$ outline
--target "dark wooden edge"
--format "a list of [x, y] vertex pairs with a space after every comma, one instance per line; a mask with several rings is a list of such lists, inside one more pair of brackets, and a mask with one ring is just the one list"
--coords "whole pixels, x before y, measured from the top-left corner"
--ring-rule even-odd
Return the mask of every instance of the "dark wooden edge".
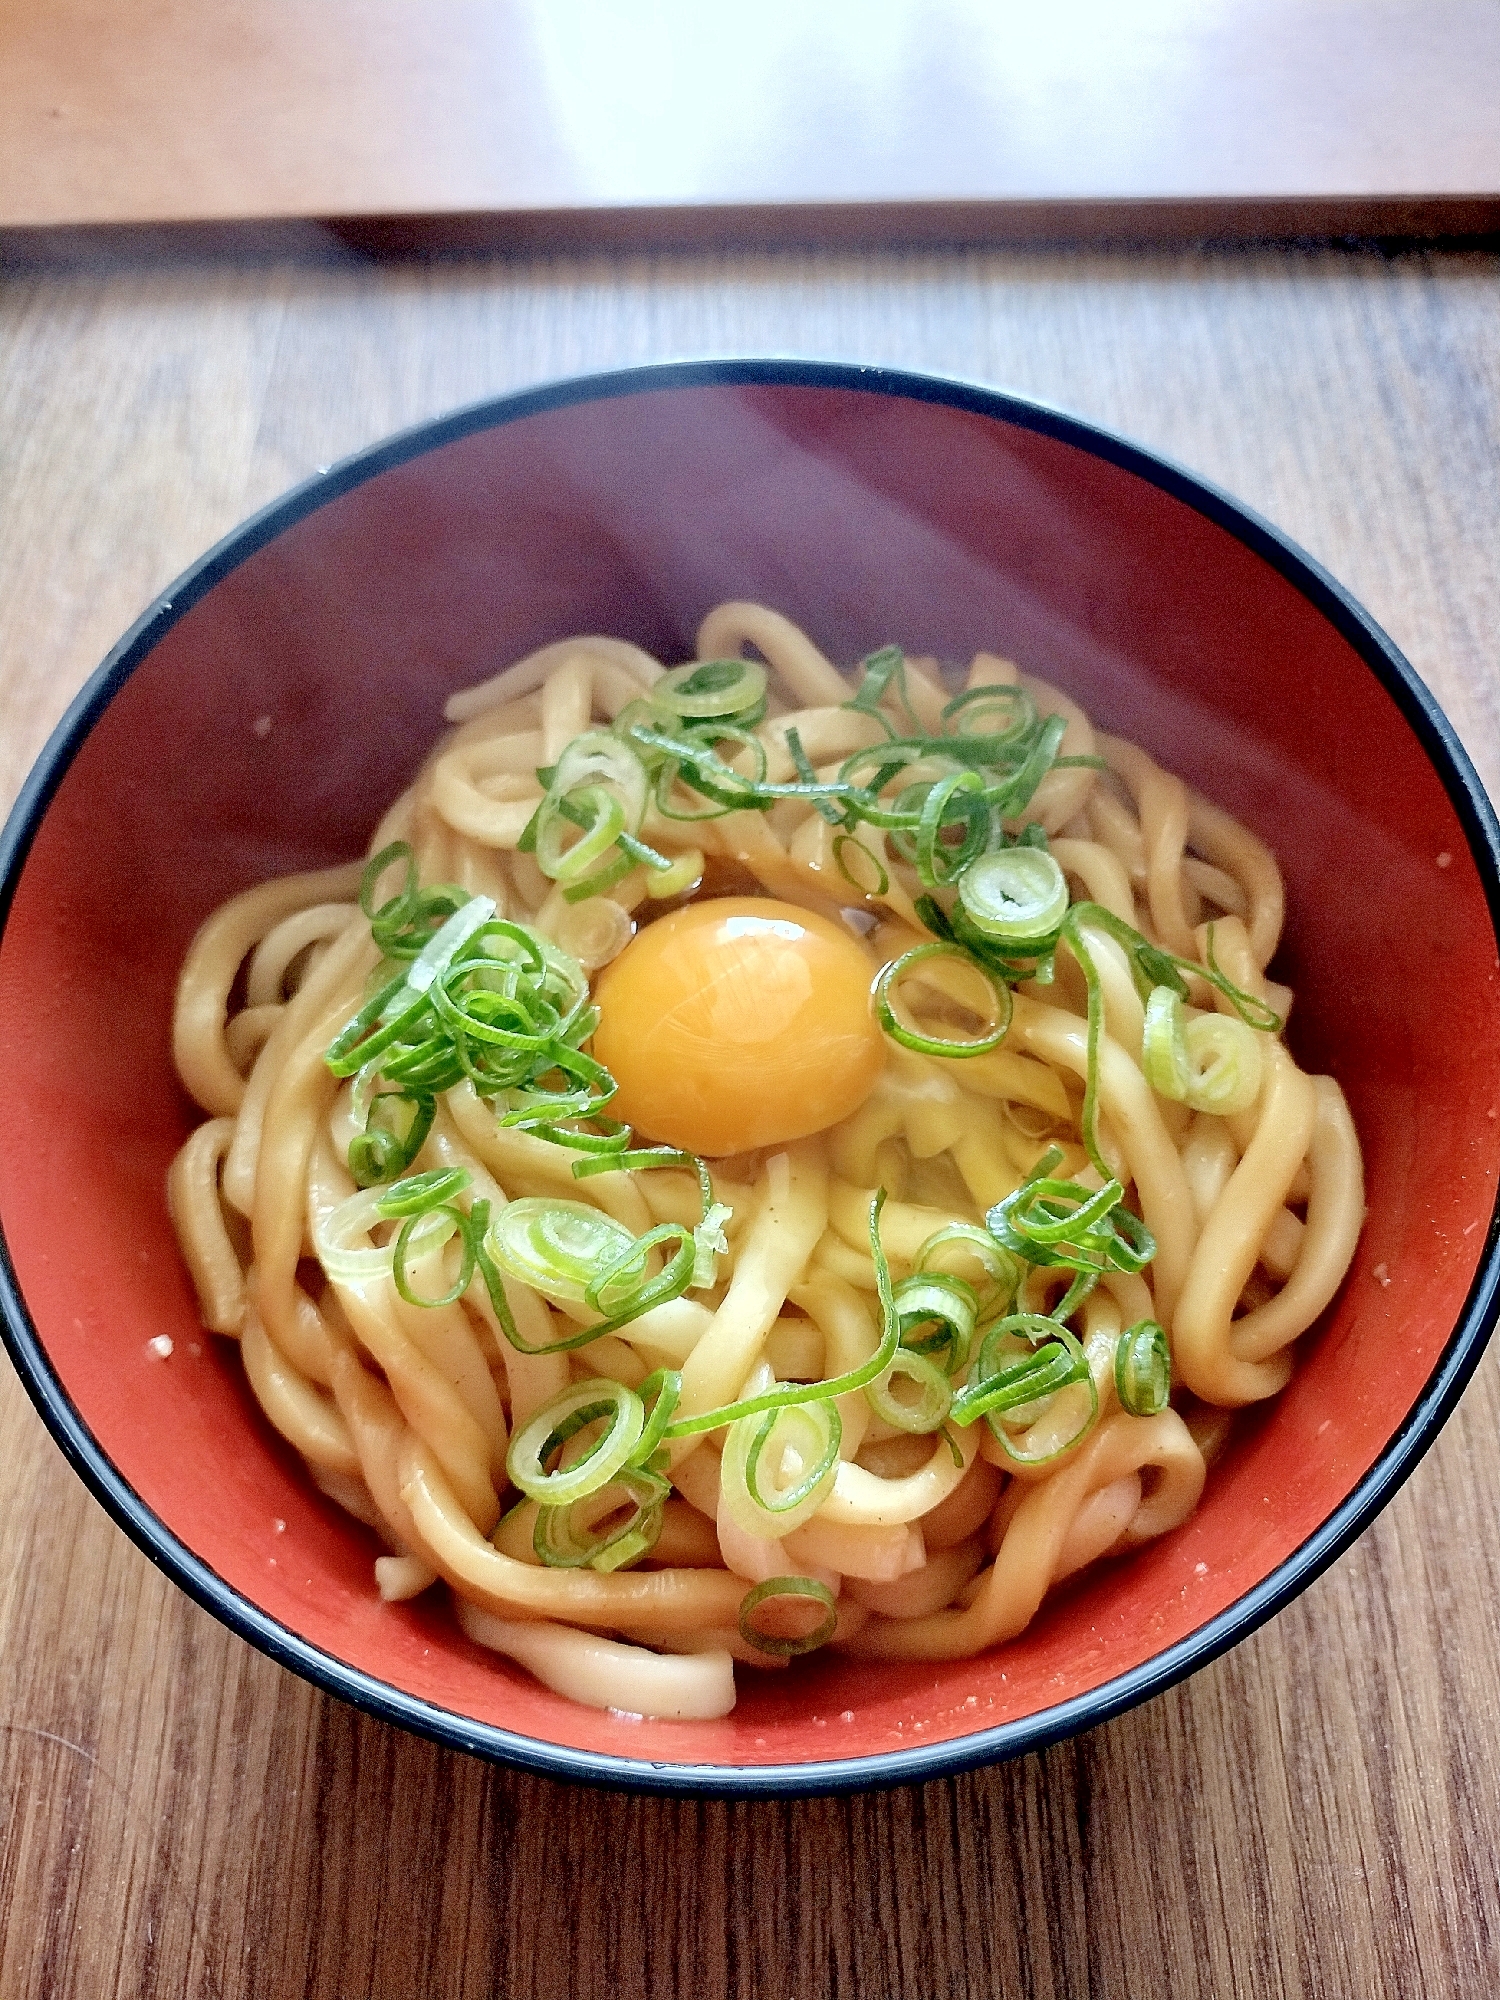
[[858, 249], [994, 247], [1138, 248], [1344, 242], [1500, 249], [1500, 193], [1390, 195], [1066, 200], [1001, 200], [603, 207], [291, 218], [0, 227], [0, 264], [17, 269], [198, 258], [245, 261], [409, 258], [487, 252], [538, 254], [612, 250]]

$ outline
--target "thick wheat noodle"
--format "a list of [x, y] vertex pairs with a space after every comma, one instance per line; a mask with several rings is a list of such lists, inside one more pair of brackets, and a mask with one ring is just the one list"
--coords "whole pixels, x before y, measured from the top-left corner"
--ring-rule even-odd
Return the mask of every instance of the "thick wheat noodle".
[[981, 1434], [976, 1426], [956, 1434], [961, 1461], [956, 1464], [946, 1436], [937, 1436], [928, 1463], [916, 1472], [897, 1479], [881, 1478], [861, 1466], [845, 1462], [839, 1465], [832, 1490], [816, 1518], [847, 1525], [888, 1526], [916, 1522], [955, 1490], [978, 1453]]
[[524, 1613], [624, 1631], [641, 1628], [686, 1631], [737, 1622], [745, 1582], [725, 1571], [694, 1569], [616, 1572], [564, 1571], [519, 1562], [496, 1551], [465, 1515], [428, 1446], [409, 1433], [403, 1444], [400, 1466], [401, 1492], [422, 1547], [440, 1573], [464, 1595], [503, 1616]]
[[[734, 1272], [724, 1301], [695, 1349], [683, 1365], [679, 1417], [689, 1417], [731, 1402], [760, 1357], [760, 1349], [792, 1286], [808, 1262], [827, 1223], [827, 1167], [821, 1144], [801, 1142], [786, 1149], [785, 1187], [769, 1173], [761, 1205], [736, 1255]], [[702, 1440], [688, 1436], [672, 1445], [674, 1466], [695, 1449]]]
[[1108, 847], [1097, 841], [1058, 837], [1050, 841], [1051, 852], [1066, 874], [1081, 881], [1089, 899], [1100, 904], [1127, 923], [1134, 926], [1136, 916], [1134, 898], [1128, 873], [1116, 854]]
[[195, 1130], [172, 1161], [167, 1183], [168, 1205], [174, 1227], [197, 1294], [204, 1326], [215, 1333], [237, 1337], [245, 1314], [247, 1299], [243, 1269], [226, 1227], [219, 1191], [220, 1169], [233, 1136], [234, 1120], [226, 1117], [209, 1120]]
[[[485, 845], [496, 848], [515, 847], [542, 795], [534, 774], [543, 754], [541, 732], [530, 732], [522, 737], [510, 738], [496, 744], [471, 742], [436, 759], [430, 775], [434, 803], [450, 827]], [[509, 744], [536, 746], [529, 766], [513, 769]]]
[[[1069, 823], [1081, 809], [1094, 784], [1096, 774], [1089, 766], [1049, 770], [1026, 807], [1026, 818], [1040, 823], [1049, 835], [1055, 834]], [[1071, 699], [1045, 681], [1023, 674], [1019, 683], [1032, 698], [1040, 715], [1062, 714], [1067, 725], [1059, 749], [1060, 757], [1093, 757], [1098, 751], [1095, 733], [1086, 715]]]
[[246, 1083], [224, 1046], [224, 1030], [231, 990], [246, 955], [285, 917], [312, 904], [351, 894], [358, 886], [362, 868], [356, 863], [316, 873], [290, 876], [264, 883], [231, 899], [214, 912], [194, 938], [181, 971], [173, 1027], [173, 1054], [180, 1077], [197, 1102], [213, 1116], [234, 1115], [240, 1110]]
[[[1130, 1058], [1107, 1035], [1100, 1038], [1098, 1098], [1122, 1144], [1140, 1202], [1142, 1217], [1156, 1241], [1157, 1254], [1151, 1268], [1158, 1315], [1165, 1321], [1170, 1317], [1187, 1272], [1198, 1228], [1192, 1198], [1177, 1152], [1152, 1092]], [[1011, 1032], [1028, 1052], [1041, 1055], [1081, 1077], [1087, 1074], [1087, 1031], [1077, 1017], [1017, 995]]]
[[1116, 856], [1130, 881], [1133, 893], [1144, 890], [1146, 882], [1146, 855], [1140, 827], [1129, 807], [1108, 788], [1101, 784], [1090, 794], [1085, 815], [1096, 840]]
[[586, 635], [551, 643], [485, 681], [449, 697], [444, 713], [450, 722], [463, 723], [542, 688], [552, 673], [576, 655], [600, 658], [627, 671], [640, 681], [644, 691], [664, 670], [649, 654], [625, 641], [601, 635]]
[[1189, 792], [1189, 838], [1205, 858], [1242, 885], [1248, 904], [1246, 923], [1256, 963], [1263, 971], [1279, 943], [1285, 912], [1285, 894], [1282, 874], [1273, 854], [1249, 829], [1215, 804], [1196, 793]]
[[378, 958], [367, 928], [361, 922], [351, 922], [347, 930], [332, 944], [288, 1003], [260, 1052], [246, 1084], [237, 1117], [235, 1133], [224, 1162], [222, 1182], [226, 1198], [247, 1218], [253, 1211], [265, 1109], [284, 1058], [331, 995], [352, 987], [355, 994]]
[[849, 699], [849, 688], [843, 677], [808, 636], [790, 620], [779, 613], [757, 604], [734, 602], [719, 606], [701, 622], [697, 635], [698, 658], [738, 657], [747, 642], [756, 646], [788, 687], [808, 706], [839, 704]]
[[283, 985], [293, 959], [311, 947], [324, 946], [338, 936], [358, 913], [358, 904], [344, 901], [315, 904], [286, 916], [264, 937], [251, 955], [246, 975], [245, 1000], [247, 1009], [283, 1003]]
[[1120, 1414], [1105, 1421], [1051, 1477], [1029, 1488], [1012, 1517], [995, 1560], [971, 1604], [960, 1610], [944, 1610], [924, 1619], [872, 1619], [847, 1644], [848, 1650], [867, 1658], [952, 1659], [967, 1657], [1018, 1634], [1030, 1623], [1054, 1577], [1069, 1530], [1089, 1496], [1150, 1465], [1160, 1468], [1162, 1479], [1153, 1498], [1158, 1516], [1179, 1524], [1195, 1507], [1205, 1479], [1204, 1459], [1179, 1416], [1171, 1409], [1146, 1420]]
[[[852, 1285], [830, 1272], [816, 1272], [790, 1289], [789, 1301], [806, 1313], [824, 1337], [824, 1377], [832, 1379], [854, 1371], [872, 1357], [879, 1342], [879, 1329], [869, 1303]], [[841, 1422], [841, 1457], [847, 1461], [856, 1457], [872, 1418], [870, 1406], [862, 1392], [855, 1391], [835, 1399]]]
[[247, 1007], [230, 1018], [224, 1030], [224, 1046], [233, 1065], [244, 1077], [248, 1075], [255, 1061], [283, 1014], [285, 1004], [279, 1001], [255, 1007]]
[[1318, 1102], [1313, 1080], [1299, 1071], [1277, 1043], [1269, 1045], [1256, 1133], [1204, 1224], [1170, 1322], [1176, 1367], [1185, 1385], [1207, 1400], [1223, 1406], [1253, 1401], [1278, 1392], [1289, 1376], [1292, 1362], [1284, 1353], [1254, 1361], [1241, 1358], [1234, 1347], [1233, 1315], [1244, 1285], [1255, 1265], [1266, 1230], [1280, 1209], [1312, 1140]]
[[1357, 1136], [1343, 1094], [1331, 1077], [1314, 1077], [1315, 1117], [1307, 1155], [1311, 1185], [1296, 1258], [1281, 1290], [1270, 1300], [1233, 1321], [1230, 1344], [1236, 1358], [1249, 1363], [1264, 1361], [1306, 1330], [1330, 1302], [1351, 1263], [1364, 1215], [1363, 1169]]
[[1099, 746], [1111, 768], [1125, 780], [1135, 798], [1143, 842], [1148, 902], [1157, 939], [1169, 950], [1183, 957], [1193, 957], [1192, 924], [1184, 904], [1182, 867], [1188, 831], [1188, 793], [1182, 781], [1159, 767], [1135, 745], [1103, 735]]
[[274, 1426], [311, 1464], [346, 1474], [357, 1474], [361, 1466], [347, 1426], [335, 1403], [285, 1360], [266, 1333], [258, 1315], [252, 1310], [245, 1315], [240, 1344], [247, 1376], [263, 1410]]
[[609, 1708], [626, 1699], [643, 1699], [651, 1716], [677, 1721], [711, 1719], [726, 1714], [734, 1699], [732, 1656], [727, 1649], [679, 1654], [663, 1654], [599, 1637], [564, 1625], [499, 1618], [459, 1599], [459, 1622], [469, 1639], [514, 1658], [559, 1692], [586, 1705]]
[[[650, 1570], [554, 1571], [531, 1558], [535, 1503], [516, 1509], [494, 1541], [509, 1434], [589, 1368], [631, 1383], [662, 1364], [682, 1369], [681, 1416], [720, 1406], [787, 1371], [847, 1374], [874, 1353], [880, 1330], [867, 1227], [886, 1146], [903, 1144], [918, 1176], [938, 1161], [978, 1216], [1012, 1190], [1053, 1133], [1078, 1173], [1077, 1106], [1088, 1067], [1081, 975], [1065, 954], [1046, 999], [1019, 993], [1005, 1047], [958, 1064], [893, 1050], [883, 1081], [842, 1129], [786, 1146], [744, 1187], [715, 1176], [736, 1212], [720, 1292], [665, 1304], [579, 1354], [523, 1354], [505, 1338], [486, 1291], [432, 1310], [402, 1300], [388, 1271], [336, 1278], [315, 1301], [297, 1275], [311, 1238], [354, 1188], [342, 1161], [355, 1125], [322, 1054], [362, 998], [376, 959], [350, 867], [273, 882], [232, 900], [203, 927], [185, 963], [173, 1041], [183, 1079], [211, 1115], [173, 1162], [169, 1201], [208, 1326], [241, 1337], [251, 1387], [327, 1493], [386, 1538], [377, 1581], [385, 1597], [413, 1595], [441, 1576], [459, 1592], [465, 1629], [579, 1699], [662, 1714], [716, 1716], [732, 1705], [731, 1657], [767, 1664], [737, 1629], [747, 1577], [798, 1571], [840, 1586], [836, 1643], [870, 1656], [938, 1659], [974, 1651], [1021, 1631], [1052, 1584], [1089, 1562], [1169, 1531], [1197, 1503], [1205, 1457], [1177, 1414], [1131, 1418], [1117, 1405], [1112, 1353], [1121, 1328], [1155, 1316], [1170, 1328], [1178, 1381], [1226, 1406], [1274, 1392], [1291, 1367], [1284, 1350], [1329, 1302], [1351, 1258], [1363, 1205], [1358, 1143], [1336, 1083], [1303, 1075], [1272, 1040], [1259, 1104], [1219, 1119], [1156, 1098], [1138, 1068], [1144, 1014], [1122, 950], [1097, 929], [1086, 937], [1104, 989], [1097, 1134], [1158, 1244], [1149, 1277], [1110, 1271], [1080, 1314], [1101, 1417], [1082, 1445], [1057, 1460], [1018, 1466], [984, 1424], [936, 1435], [918, 1464], [885, 1446], [863, 1393], [840, 1397], [841, 1457], [820, 1510], [780, 1542], [747, 1535], [724, 1514], [716, 1438], [681, 1438], [670, 1448], [677, 1498]], [[1024, 685], [1041, 712], [1065, 716], [1064, 755], [1104, 751], [1136, 803], [1138, 817], [1085, 766], [1050, 773], [1028, 808], [1083, 894], [1133, 924], [1144, 896], [1150, 933], [1184, 958], [1207, 961], [1209, 927], [1191, 928], [1201, 899], [1212, 914], [1214, 960], [1243, 990], [1281, 1011], [1287, 996], [1262, 976], [1283, 921], [1280, 875], [1269, 849], [1131, 745], [1099, 737], [1074, 703], [994, 654], [977, 653], [969, 686]], [[458, 728], [381, 820], [371, 850], [409, 840], [424, 882], [448, 879], [561, 936], [572, 909], [516, 844], [541, 795], [535, 768], [654, 685], [662, 666], [626, 642], [584, 637], [546, 647], [448, 704]], [[613, 1173], [577, 1183], [568, 1151], [504, 1127], [466, 1083], [444, 1094], [417, 1167], [462, 1167], [495, 1213], [519, 1193], [589, 1200], [634, 1234], [697, 1214], [691, 1176]], [[764, 606], [723, 605], [702, 623], [700, 658], [761, 650], [773, 681], [761, 737], [774, 783], [794, 776], [789, 729], [824, 779], [883, 733], [806, 633]], [[747, 867], [773, 896], [833, 912], [854, 894], [833, 853], [834, 829], [800, 801], [693, 823], [647, 811], [642, 837]], [[861, 837], [888, 874], [884, 916], [868, 943], [873, 969], [924, 939], [905, 869], [881, 830]], [[886, 1200], [881, 1238], [897, 1278], [953, 1212], [920, 1197]], [[544, 1347], [588, 1317], [505, 1280], [521, 1340]], [[907, 697], [923, 729], [939, 727], [945, 692], [925, 663], [907, 662]], [[419, 1255], [408, 1275], [419, 1296], [446, 1288], [452, 1250]], [[1068, 1274], [1031, 1272], [1017, 1309], [1055, 1306]], [[928, 1000], [967, 1002], [944, 960], [922, 969]], [[231, 1208], [250, 1217], [254, 1262], [243, 1271]], [[639, 870], [609, 893], [623, 913], [645, 894]], [[576, 1628], [641, 1638], [671, 1659]], [[245, 1006], [225, 1018], [243, 966]]]
[[337, 1087], [322, 1057], [343, 1024], [360, 1005], [361, 985], [351, 970], [342, 982], [333, 981], [321, 1009], [306, 1023], [301, 1038], [287, 1050], [266, 1098], [256, 1164], [251, 1224], [256, 1266], [255, 1303], [268, 1332], [287, 1355], [311, 1372], [296, 1350], [300, 1333], [321, 1317], [296, 1281], [296, 1269], [306, 1240], [308, 1173], [318, 1129], [328, 1115]]

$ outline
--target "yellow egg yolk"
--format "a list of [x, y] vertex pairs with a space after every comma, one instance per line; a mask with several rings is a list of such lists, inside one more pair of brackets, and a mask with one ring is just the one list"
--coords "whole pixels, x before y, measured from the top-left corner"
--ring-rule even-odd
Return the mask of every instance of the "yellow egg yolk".
[[850, 1115], [866, 1097], [884, 1065], [883, 1037], [869, 1005], [873, 966], [853, 936], [831, 921], [775, 900], [745, 897], [711, 900], [674, 911], [645, 928], [600, 976], [594, 994], [602, 1016], [592, 1049], [620, 1086], [608, 1112], [650, 1138], [713, 1158], [789, 1141], [823, 1129]]

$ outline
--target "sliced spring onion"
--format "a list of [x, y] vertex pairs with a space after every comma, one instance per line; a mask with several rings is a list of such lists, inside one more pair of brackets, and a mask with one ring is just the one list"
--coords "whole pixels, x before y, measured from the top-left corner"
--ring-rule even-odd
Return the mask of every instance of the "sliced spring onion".
[[[944, 1423], [953, 1399], [953, 1390], [948, 1375], [925, 1353], [902, 1346], [886, 1371], [863, 1391], [875, 1414], [893, 1427], [912, 1434], [925, 1435], [934, 1432]], [[912, 1400], [896, 1395], [893, 1384], [899, 1376], [915, 1384], [919, 1394]]]
[[984, 852], [958, 877], [958, 896], [970, 920], [983, 935], [1015, 951], [1034, 951], [1055, 939], [1068, 912], [1068, 890], [1063, 871], [1051, 853], [1037, 847], [1017, 846]]
[[667, 1426], [680, 1399], [682, 1387], [682, 1377], [680, 1371], [664, 1368], [653, 1371], [640, 1386], [638, 1392], [646, 1413], [644, 1428], [632, 1456], [632, 1462], [639, 1466], [649, 1466], [652, 1458], [663, 1442]]
[[1142, 1064], [1148, 1083], [1161, 1095], [1198, 1111], [1227, 1116], [1248, 1110], [1258, 1097], [1264, 1071], [1261, 1050], [1255, 1031], [1242, 1020], [1222, 1014], [1198, 1014], [1189, 1019], [1181, 997], [1168, 986], [1153, 987], [1146, 1009]]
[[[941, 941], [917, 946], [884, 967], [875, 982], [871, 994], [882, 1030], [900, 1045], [926, 1055], [957, 1059], [986, 1053], [1001, 1044], [1009, 1028], [1013, 1005], [1009, 988], [955, 946]], [[917, 967], [942, 958], [983, 979], [992, 1002], [990, 1023], [974, 1037], [952, 1037], [929, 1034], [908, 1015], [898, 1011], [899, 988]]]
[[[790, 1657], [813, 1651], [825, 1644], [837, 1628], [837, 1612], [833, 1593], [818, 1579], [777, 1575], [753, 1586], [741, 1601], [738, 1621], [741, 1634], [747, 1643], [764, 1653], [780, 1657]], [[766, 1602], [785, 1599], [804, 1602], [821, 1609], [822, 1616], [816, 1625], [800, 1635], [770, 1632], [755, 1616]]]
[[739, 1418], [730, 1428], [721, 1463], [721, 1489], [724, 1502], [735, 1522], [750, 1535], [780, 1540], [813, 1516], [831, 1489], [838, 1466], [842, 1427], [838, 1411], [820, 1384], [817, 1398]]
[[[380, 1204], [382, 1191], [374, 1187], [351, 1196], [315, 1222], [312, 1233], [314, 1249], [328, 1277], [336, 1283], [361, 1285], [392, 1274], [394, 1245], [372, 1246], [368, 1240], [370, 1231], [384, 1218]], [[450, 1240], [459, 1226], [448, 1212], [434, 1210], [420, 1218], [425, 1227], [413, 1233], [406, 1246], [408, 1257], [429, 1254]]]
[[[395, 842], [374, 855], [363, 870], [359, 890], [359, 905], [370, 925], [373, 939], [385, 959], [413, 959], [444, 922], [468, 900], [467, 892], [448, 884], [421, 891], [413, 849], [405, 842]], [[373, 899], [382, 878], [389, 869], [398, 864], [403, 866], [404, 884], [397, 894], [378, 906]]]
[[[546, 1403], [512, 1439], [506, 1458], [507, 1473], [518, 1490], [548, 1507], [561, 1508], [601, 1490], [627, 1466], [641, 1438], [646, 1415], [640, 1398], [632, 1389], [604, 1377], [575, 1383]], [[566, 1448], [577, 1438], [580, 1446], [570, 1454]], [[602, 1425], [591, 1440], [586, 1433]]]
[[1110, 1178], [1101, 1189], [1093, 1190], [1078, 1182], [1050, 1178], [1051, 1170], [1062, 1158], [1059, 1148], [1051, 1147], [1022, 1185], [988, 1212], [985, 1223], [1002, 1248], [1034, 1265], [1097, 1274], [1110, 1270], [1138, 1273], [1156, 1254], [1156, 1242], [1144, 1223], [1124, 1206], [1122, 1183]]
[[738, 658], [689, 663], [666, 672], [651, 688], [651, 701], [691, 723], [731, 719], [743, 726], [751, 726], [764, 712], [767, 679], [764, 667], [755, 662]]
[[1053, 1316], [1016, 1313], [997, 1323], [987, 1334], [968, 1383], [953, 1398], [951, 1421], [965, 1427], [983, 1414], [1005, 1453], [1019, 1464], [1047, 1463], [1080, 1443], [1098, 1417], [1098, 1391], [1085, 1353], [1074, 1335]]
[[972, 1286], [960, 1276], [943, 1272], [917, 1272], [895, 1286], [893, 1294], [901, 1327], [901, 1349], [923, 1355], [946, 1351], [947, 1374], [960, 1373], [967, 1362], [978, 1315], [978, 1298]]
[[962, 715], [964, 730], [990, 735], [998, 746], [1029, 741], [1038, 726], [1037, 712], [1030, 696], [1018, 684], [995, 684], [968, 689], [946, 703], [941, 713], [945, 726]]
[[651, 1472], [627, 1465], [602, 1487], [568, 1504], [539, 1506], [533, 1533], [533, 1547], [540, 1560], [549, 1567], [578, 1568], [588, 1566], [605, 1573], [620, 1569], [648, 1554], [661, 1535], [664, 1503], [671, 1489], [669, 1481]]
[[354, 1115], [364, 1118], [364, 1129], [354, 1135], [348, 1149], [349, 1172], [359, 1187], [369, 1187], [395, 1180], [419, 1153], [435, 1118], [436, 1104], [434, 1095], [398, 1089], [361, 1090], [360, 1085], [367, 1078], [373, 1084], [373, 1073], [367, 1070], [359, 1073], [353, 1095]]
[[[889, 873], [880, 859], [867, 844], [854, 835], [842, 832], [833, 839], [832, 848], [835, 864], [845, 878], [862, 896], [876, 898], [887, 895], [890, 885]], [[851, 855], [860, 857], [851, 864]]]
[[1169, 1344], [1163, 1327], [1155, 1320], [1143, 1320], [1123, 1331], [1117, 1341], [1114, 1354], [1114, 1378], [1121, 1407], [1131, 1415], [1146, 1417], [1155, 1415], [1167, 1407], [1171, 1389], [1171, 1360]]
[[573, 795], [581, 788], [599, 786], [609, 791], [621, 807], [628, 832], [638, 833], [645, 810], [649, 788], [647, 773], [634, 749], [613, 730], [592, 729], [571, 740], [550, 773], [548, 795], [556, 801]]
[[[545, 802], [538, 819], [535, 849], [536, 864], [546, 876], [565, 885], [581, 884], [626, 829], [626, 813], [616, 796], [601, 785], [582, 786], [554, 801]], [[572, 844], [564, 845], [570, 825], [579, 836]]]
[[647, 896], [657, 901], [692, 893], [702, 881], [706, 863], [702, 850], [696, 847], [683, 850], [673, 857], [667, 870], [653, 873], [648, 877], [646, 888]]
[[627, 1228], [602, 1211], [585, 1203], [544, 1197], [524, 1197], [508, 1203], [491, 1221], [485, 1246], [500, 1269], [554, 1302], [581, 1305], [599, 1270], [614, 1263], [636, 1240]]
[[1000, 1302], [1008, 1302], [1014, 1295], [1022, 1275], [1018, 1258], [1001, 1248], [990, 1232], [976, 1225], [955, 1221], [937, 1230], [921, 1244], [914, 1260], [914, 1275], [925, 1272], [944, 1273], [947, 1267], [936, 1260], [968, 1256], [976, 1260], [990, 1282], [987, 1292], [975, 1294], [979, 1314], [988, 1318]]
[[378, 1196], [375, 1209], [381, 1218], [390, 1220], [416, 1217], [448, 1203], [470, 1186], [472, 1177], [465, 1168], [449, 1168], [418, 1174], [396, 1183]]

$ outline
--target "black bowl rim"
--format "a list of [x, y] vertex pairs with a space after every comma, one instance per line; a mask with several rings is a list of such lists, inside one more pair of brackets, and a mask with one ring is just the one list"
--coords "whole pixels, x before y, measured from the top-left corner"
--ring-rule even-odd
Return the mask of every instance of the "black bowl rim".
[[[654, 1762], [553, 1744], [470, 1719], [406, 1694], [321, 1650], [255, 1607], [172, 1534], [112, 1465], [53, 1370], [21, 1293], [0, 1219], [0, 1334], [32, 1400], [68, 1461], [101, 1504], [151, 1561], [205, 1609], [276, 1662], [356, 1707], [443, 1745], [557, 1779], [635, 1791], [744, 1798], [822, 1795], [919, 1782], [1018, 1756], [1103, 1722], [1180, 1682], [1254, 1631], [1310, 1584], [1380, 1513], [1431, 1445], [1477, 1365], [1500, 1310], [1500, 1199], [1497, 1195], [1480, 1262], [1458, 1322], [1422, 1393], [1375, 1463], [1326, 1521], [1263, 1580], [1193, 1633], [1151, 1659], [1078, 1697], [960, 1738], [847, 1759], [749, 1766]], [[484, 401], [412, 427], [319, 472], [241, 524], [186, 570], [136, 621], [73, 700], [23, 785], [0, 837], [0, 939], [36, 832], [77, 751], [117, 690], [179, 618], [224, 576], [298, 520], [391, 467], [484, 429], [579, 403], [678, 388], [754, 385], [845, 389], [947, 405], [1055, 438], [1125, 469], [1203, 514], [1272, 566], [1336, 628], [1390, 694], [1443, 783], [1465, 833], [1500, 941], [1500, 822], [1456, 733], [1413, 668], [1361, 605], [1299, 545], [1217, 486], [1116, 433], [1036, 400], [950, 378], [885, 367], [790, 358], [723, 358], [663, 363], [560, 380]]]

